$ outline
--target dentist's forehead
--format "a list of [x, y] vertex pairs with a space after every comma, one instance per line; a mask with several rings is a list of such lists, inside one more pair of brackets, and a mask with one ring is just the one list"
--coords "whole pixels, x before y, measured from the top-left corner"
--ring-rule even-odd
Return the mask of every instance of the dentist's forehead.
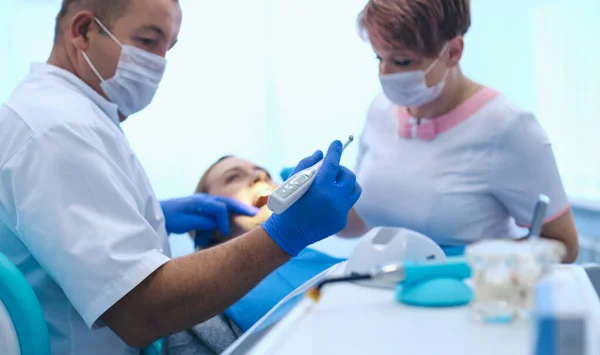
[[152, 29], [158, 32], [168, 40], [172, 47], [177, 41], [182, 21], [182, 12], [178, 0], [130, 0], [130, 6], [127, 13], [136, 18], [128, 21], [135, 21], [137, 27]]

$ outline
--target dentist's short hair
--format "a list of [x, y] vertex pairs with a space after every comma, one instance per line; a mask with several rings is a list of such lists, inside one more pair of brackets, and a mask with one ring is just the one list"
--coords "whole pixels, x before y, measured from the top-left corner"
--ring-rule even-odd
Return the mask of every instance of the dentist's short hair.
[[110, 27], [114, 21], [118, 19], [126, 13], [131, 1], [132, 0], [63, 0], [62, 3], [61, 8], [56, 18], [55, 37], [58, 37], [61, 31], [62, 22], [67, 16], [69, 12], [73, 10], [80, 11], [88, 10], [101, 19], [101, 20], [105, 25]]
[[387, 50], [408, 50], [429, 57], [437, 57], [447, 41], [459, 36], [466, 34], [471, 24], [470, 5], [470, 0], [369, 0], [358, 18], [359, 29], [364, 39]]

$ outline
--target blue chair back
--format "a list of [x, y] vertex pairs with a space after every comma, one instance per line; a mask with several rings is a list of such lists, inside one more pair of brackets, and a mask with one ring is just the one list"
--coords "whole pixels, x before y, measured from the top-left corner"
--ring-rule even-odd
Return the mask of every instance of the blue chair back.
[[162, 355], [162, 351], [164, 340], [162, 339], [155, 342], [147, 348], [143, 349], [142, 350], [140, 355]]
[[35, 294], [27, 281], [21, 272], [4, 255], [0, 253], [0, 298], [10, 317], [15, 329], [19, 343], [21, 355], [50, 355], [50, 343], [48, 329], [41, 306]]

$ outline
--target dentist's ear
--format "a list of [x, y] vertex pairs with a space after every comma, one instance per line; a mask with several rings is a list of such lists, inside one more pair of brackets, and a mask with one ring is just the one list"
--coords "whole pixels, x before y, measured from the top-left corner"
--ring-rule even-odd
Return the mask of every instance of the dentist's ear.
[[68, 29], [68, 33], [74, 46], [80, 51], [87, 51], [90, 44], [89, 38], [92, 31], [97, 28], [97, 26], [94, 20], [94, 14], [88, 11], [82, 11], [74, 15], [71, 21]]

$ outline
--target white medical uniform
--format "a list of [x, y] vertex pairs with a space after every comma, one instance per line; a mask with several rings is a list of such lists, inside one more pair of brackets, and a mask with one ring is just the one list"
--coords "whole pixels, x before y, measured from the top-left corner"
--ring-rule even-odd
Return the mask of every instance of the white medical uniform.
[[100, 316], [150, 274], [169, 260], [164, 217], [145, 173], [119, 126], [117, 107], [98, 94], [72, 73], [47, 64], [34, 64], [29, 75], [0, 110], [0, 250], [23, 272], [41, 303], [49, 328], [53, 354], [123, 354], [136, 353], [99, 320]]
[[[528, 227], [539, 194], [546, 194], [552, 199], [547, 212], [548, 222], [564, 214], [568, 209], [568, 202], [548, 137], [533, 115], [514, 106], [503, 96], [491, 89], [485, 87], [453, 111], [435, 119], [418, 121], [410, 116], [406, 108], [395, 106], [383, 94], [373, 102], [361, 137], [356, 169], [357, 178], [364, 191], [356, 207], [357, 213], [369, 227], [394, 226], [407, 228], [423, 233], [442, 245], [457, 246], [488, 238], [518, 238], [522, 236], [522, 227]], [[434, 124], [435, 134], [427, 139], [418, 138], [427, 135], [428, 128], [424, 134], [419, 134], [418, 123]]]

